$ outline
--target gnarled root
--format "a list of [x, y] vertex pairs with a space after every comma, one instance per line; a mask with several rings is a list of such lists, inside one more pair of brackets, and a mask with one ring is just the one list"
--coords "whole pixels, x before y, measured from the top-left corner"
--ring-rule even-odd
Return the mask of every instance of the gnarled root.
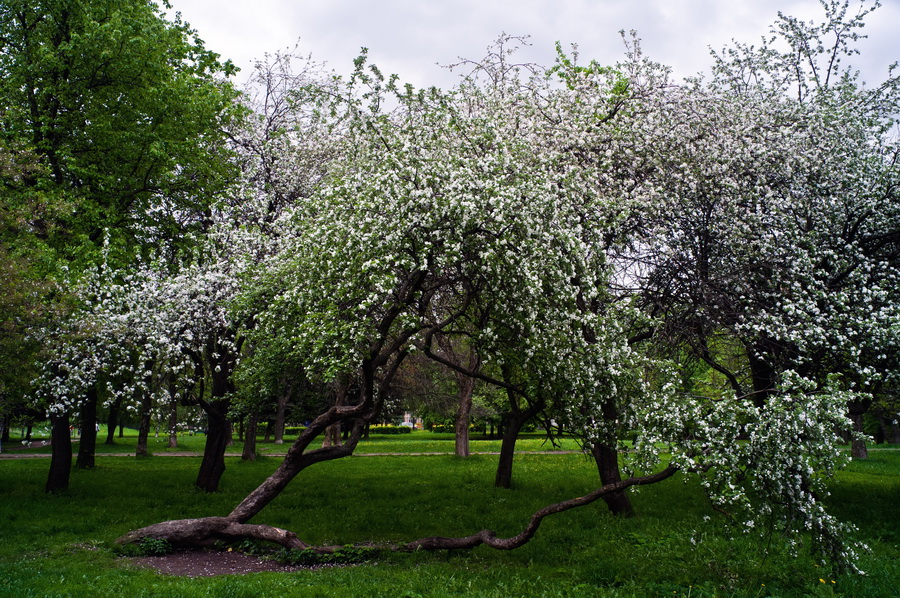
[[231, 541], [245, 539], [256, 539], [271, 542], [288, 548], [303, 549], [308, 547], [293, 532], [270, 526], [245, 524], [239, 523], [225, 517], [205, 517], [207, 518], [173, 520], [159, 523], [130, 532], [116, 540], [120, 544], [136, 543], [146, 538], [163, 539], [179, 548], [193, 548], [210, 546], [219, 541]]

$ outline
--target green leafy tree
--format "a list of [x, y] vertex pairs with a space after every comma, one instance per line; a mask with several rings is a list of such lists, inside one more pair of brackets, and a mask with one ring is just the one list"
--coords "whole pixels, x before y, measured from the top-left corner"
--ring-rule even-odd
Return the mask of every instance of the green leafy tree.
[[[76, 280], [81, 269], [100, 262], [101, 246], [106, 242], [104, 266], [118, 269], [160, 242], [186, 239], [185, 232], [204, 229], [212, 202], [235, 173], [223, 152], [226, 129], [235, 117], [235, 90], [221, 79], [235, 71], [230, 63], [220, 63], [185, 23], [166, 21], [156, 4], [139, 0], [84, 2], [65, 0], [27, 1], [13, 0], [0, 5], [0, 69], [5, 75], [0, 83], [3, 172], [4, 245], [8, 254], [34, 247], [34, 263], [23, 264], [23, 276], [36, 280]], [[69, 411], [51, 411], [56, 450], [67, 451]], [[53, 461], [48, 490], [67, 486], [65, 458]], [[87, 466], [91, 466], [93, 420], [82, 423], [89, 434], [82, 441]], [[88, 404], [85, 414], [95, 410]]]

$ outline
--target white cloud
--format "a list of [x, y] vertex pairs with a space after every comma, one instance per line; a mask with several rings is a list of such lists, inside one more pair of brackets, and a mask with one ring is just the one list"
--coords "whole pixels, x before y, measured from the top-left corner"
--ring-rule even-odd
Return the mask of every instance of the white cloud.
[[[612, 64], [622, 56], [623, 48], [617, 31], [637, 29], [646, 53], [653, 59], [674, 66], [678, 75], [690, 75], [708, 64], [708, 47], [719, 49], [732, 38], [756, 44], [780, 11], [808, 20], [821, 13], [818, 0], [521, 0], [514, 2], [506, 0], [328, 0], [256, 0], [252, 5], [236, 0], [173, 0], [174, 7], [195, 27], [211, 49], [236, 62], [247, 75], [255, 60], [267, 53], [292, 48], [299, 39], [299, 51], [327, 64], [338, 72], [348, 72], [361, 46], [369, 47], [372, 62], [416, 85], [451, 84], [455, 77], [435, 65], [454, 63], [460, 56], [480, 59], [489, 43], [501, 33], [531, 36], [532, 47], [521, 55], [526, 59], [547, 64], [553, 60], [553, 43], [578, 43], [582, 57]], [[858, 62], [870, 78], [883, 77], [888, 63], [898, 58], [893, 24], [900, 22], [900, 0], [889, 0], [872, 18], [866, 32], [873, 38], [862, 43], [865, 52]]]

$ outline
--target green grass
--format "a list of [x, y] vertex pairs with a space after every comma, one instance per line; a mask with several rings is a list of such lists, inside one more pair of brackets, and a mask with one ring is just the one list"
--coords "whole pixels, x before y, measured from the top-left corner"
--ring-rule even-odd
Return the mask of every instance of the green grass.
[[[435, 433], [418, 430], [406, 435], [371, 434], [369, 439], [362, 440], [357, 449], [357, 453], [410, 453], [415, 452], [454, 453], [454, 435], [450, 433]], [[148, 450], [153, 454], [176, 452], [195, 452], [202, 453], [206, 439], [204, 434], [179, 434], [177, 448], [168, 448], [168, 436], [162, 433], [156, 438], [152, 432], [148, 440]], [[517, 451], [538, 451], [579, 450], [577, 442], [570, 438], [559, 439], [557, 447], [550, 443], [543, 433], [522, 434], [516, 445]], [[137, 443], [137, 430], [126, 428], [124, 438], [119, 438], [117, 433], [113, 446], [104, 444], [106, 437], [105, 426], [98, 435], [96, 453], [134, 454]], [[488, 439], [475, 433], [470, 440], [470, 451], [475, 452], [499, 452], [501, 439]], [[257, 439], [257, 450], [259, 454], [284, 454], [297, 436], [285, 436], [285, 445], [275, 445], [273, 441], [265, 442], [261, 435]], [[227, 448], [227, 453], [240, 455], [244, 444], [236, 439], [234, 444]], [[4, 450], [11, 448], [18, 450], [21, 439], [14, 436], [10, 443], [5, 444]], [[50, 447], [35, 447], [26, 451], [30, 453], [50, 454]], [[35, 441], [47, 439], [35, 437]]]
[[[532, 542], [510, 553], [481, 548], [471, 551], [385, 555], [371, 564], [309, 571], [190, 579], [164, 576], [135, 568], [111, 551], [112, 540], [129, 530], [167, 519], [225, 514], [280, 463], [275, 457], [248, 464], [230, 456], [220, 492], [210, 495], [192, 489], [198, 460], [160, 457], [138, 460], [99, 456], [95, 470], [73, 472], [70, 492], [58, 497], [42, 494], [47, 465], [45, 460], [0, 461], [0, 596], [322, 596], [703, 596], [830, 596], [875, 597], [895, 595], [900, 579], [897, 521], [900, 517], [900, 452], [875, 452], [867, 462], [855, 462], [833, 482], [833, 510], [860, 527], [860, 535], [873, 548], [861, 564], [867, 575], [834, 577], [807, 557], [794, 558], [743, 535], [731, 539], [720, 518], [709, 509], [696, 485], [674, 478], [633, 495], [638, 516], [627, 521], [609, 517], [602, 502], [548, 518]], [[518, 533], [532, 511], [548, 503], [583, 494], [594, 486], [597, 472], [590, 461], [578, 454], [526, 455], [517, 456], [513, 490], [492, 488], [496, 457], [371, 457], [320, 464], [305, 471], [256, 520], [294, 530], [307, 542], [344, 544], [368, 541], [402, 541], [430, 535], [465, 535], [487, 527], [503, 535]], [[424, 440], [415, 434], [407, 441], [409, 447], [446, 440]]]

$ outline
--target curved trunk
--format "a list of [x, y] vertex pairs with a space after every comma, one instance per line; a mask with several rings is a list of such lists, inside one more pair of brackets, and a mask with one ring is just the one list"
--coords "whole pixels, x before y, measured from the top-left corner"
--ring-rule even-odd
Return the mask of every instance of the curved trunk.
[[73, 455], [70, 430], [69, 415], [65, 412], [61, 414], [50, 414], [51, 432], [51, 462], [45, 492], [50, 493], [68, 489]]
[[533, 414], [531, 408], [523, 412], [512, 413], [508, 419], [507, 424], [503, 432], [500, 454], [495, 479], [495, 487], [507, 488], [511, 488], [511, 480], [516, 441], [523, 425], [530, 419]]
[[76, 463], [76, 467], [84, 469], [89, 469], [95, 467], [95, 458], [97, 431], [97, 402], [98, 398], [96, 388], [92, 386], [87, 392], [81, 411], [81, 435]]
[[[591, 451], [596, 463], [602, 486], [609, 486], [617, 484], [622, 481], [618, 461], [618, 453], [615, 447], [599, 443], [592, 443]], [[629, 517], [634, 515], [633, 508], [625, 489], [608, 493], [602, 496], [612, 514], [618, 516]]]

